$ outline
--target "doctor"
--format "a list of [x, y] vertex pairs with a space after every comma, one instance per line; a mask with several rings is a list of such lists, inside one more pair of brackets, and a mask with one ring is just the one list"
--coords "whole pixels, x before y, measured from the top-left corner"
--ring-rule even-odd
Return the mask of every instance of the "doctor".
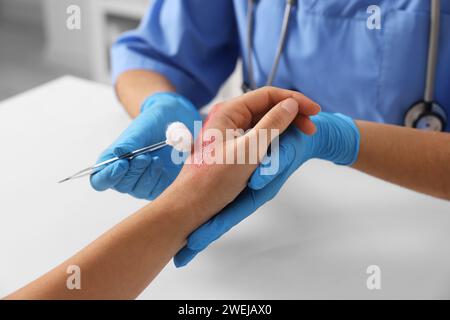
[[[435, 0], [326, 0], [234, 0], [153, 0], [139, 28], [122, 36], [112, 48], [113, 77], [118, 97], [131, 117], [137, 117], [130, 126], [100, 157], [99, 161], [163, 140], [166, 127], [172, 121], [182, 121], [192, 129], [194, 120], [200, 119], [198, 109], [209, 102], [234, 69], [238, 58], [242, 59], [244, 67], [244, 89], [249, 90], [268, 85], [299, 91], [320, 104], [323, 112], [312, 118], [317, 131], [305, 122], [301, 131], [293, 127], [280, 138], [280, 171], [274, 176], [253, 175], [248, 186], [255, 190], [267, 190], [267, 198], [273, 197], [288, 176], [310, 158], [320, 158], [342, 165], [350, 165], [357, 169], [394, 183], [438, 197], [450, 199], [450, 134], [439, 132], [450, 130], [447, 118], [450, 112], [450, 2]], [[91, 185], [99, 191], [111, 188], [140, 198], [155, 199], [178, 175], [180, 168], [171, 162], [169, 150], [162, 150], [155, 156], [146, 155], [114, 163], [91, 177]], [[214, 218], [193, 233], [174, 261], [179, 266], [187, 264], [195, 255], [252, 212], [251, 206], [239, 202], [239, 197]], [[375, 13], [378, 25], [370, 25], [370, 19]], [[366, 120], [354, 122], [350, 119]]]

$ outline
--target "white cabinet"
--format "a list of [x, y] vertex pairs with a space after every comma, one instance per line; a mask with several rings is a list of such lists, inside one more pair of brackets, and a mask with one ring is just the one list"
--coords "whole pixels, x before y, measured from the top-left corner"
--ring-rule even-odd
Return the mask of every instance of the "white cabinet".
[[[102, 82], [109, 82], [109, 48], [119, 34], [123, 32], [136, 27], [146, 10], [149, 0], [44, 0], [44, 15], [47, 43], [47, 55], [50, 61], [68, 67], [76, 69], [86, 74], [94, 80]], [[67, 8], [72, 5], [80, 6], [81, 12], [81, 30], [70, 30], [65, 26], [68, 18]]]
[[[64, 66], [66, 68], [70, 68], [82, 73], [89, 75], [90, 60], [89, 55], [89, 48], [90, 26], [93, 22], [89, 18], [87, 6], [88, 2], [94, 2], [97, 0], [44, 0], [44, 18], [46, 42], [46, 55], [50, 62], [55, 64]], [[81, 9], [81, 30], [69, 30], [65, 24], [68, 18], [67, 9], [70, 5], [78, 5]]]
[[[148, 6], [149, 0], [45, 0], [45, 15], [47, 35], [47, 54], [51, 61], [73, 68], [86, 74], [92, 79], [99, 82], [110, 83], [110, 48], [118, 35], [126, 31], [137, 27]], [[236, 71], [221, 91], [218, 98], [223, 99], [240, 94], [240, 85], [242, 80], [239, 63]], [[70, 30], [66, 28], [66, 21], [68, 17], [66, 10], [71, 5], [78, 5], [81, 9], [81, 30]]]
[[99, 0], [91, 2], [91, 13], [92, 21], [97, 22], [91, 28], [90, 59], [91, 57], [91, 70], [93, 79], [102, 82], [109, 82], [110, 78], [110, 74], [109, 51], [111, 46], [119, 35], [125, 31], [136, 28], [146, 11], [149, 0]]
[[25, 24], [38, 27], [41, 22], [41, 17], [42, 7], [41, 9], [42, 0], [0, 0], [0, 20], [17, 23], [27, 23]]

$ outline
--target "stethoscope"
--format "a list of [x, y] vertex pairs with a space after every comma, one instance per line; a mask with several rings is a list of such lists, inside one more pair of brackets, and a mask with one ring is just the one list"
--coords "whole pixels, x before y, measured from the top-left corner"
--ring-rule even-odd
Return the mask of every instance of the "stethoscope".
[[[428, 53], [425, 90], [423, 100], [419, 101], [409, 108], [404, 117], [404, 125], [408, 127], [431, 131], [442, 131], [446, 128], [447, 116], [445, 111], [434, 99], [435, 83], [439, 44], [440, 18], [440, 0], [431, 0], [430, 23], [430, 27]], [[254, 76], [253, 61], [253, 33], [255, 4], [257, 0], [248, 0], [247, 21], [247, 71], [249, 83], [244, 82], [242, 88], [244, 92], [250, 91], [257, 88]], [[292, 10], [297, 4], [297, 0], [286, 0], [286, 2], [279, 40], [273, 65], [266, 82], [267, 86], [271, 86], [276, 75], [285, 44]]]
[[406, 112], [404, 120], [404, 126], [431, 131], [442, 131], [446, 128], [447, 116], [445, 111], [434, 99], [436, 71], [438, 56], [440, 25], [440, 0], [431, 0], [430, 27], [428, 53], [425, 90], [423, 100], [415, 104]]

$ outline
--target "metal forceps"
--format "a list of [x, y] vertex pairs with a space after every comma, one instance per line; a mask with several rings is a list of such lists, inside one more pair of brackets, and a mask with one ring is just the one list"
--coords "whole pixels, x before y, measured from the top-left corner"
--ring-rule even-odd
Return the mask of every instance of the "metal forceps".
[[138, 149], [133, 151], [111, 159], [102, 162], [82, 170], [58, 182], [58, 183], [62, 183], [71, 180], [81, 178], [86, 176], [91, 175], [101, 170], [105, 166], [116, 161], [124, 159], [132, 159], [139, 155], [155, 151], [167, 146], [167, 141], [163, 141], [140, 149]]

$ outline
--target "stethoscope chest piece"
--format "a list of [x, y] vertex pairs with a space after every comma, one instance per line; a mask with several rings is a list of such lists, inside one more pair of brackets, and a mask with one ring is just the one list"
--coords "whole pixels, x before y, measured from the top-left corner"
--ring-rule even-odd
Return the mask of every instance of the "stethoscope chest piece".
[[412, 106], [406, 113], [405, 118], [404, 125], [407, 127], [415, 128], [428, 131], [435, 131], [439, 132], [444, 130], [446, 126], [447, 119], [446, 114], [443, 108], [438, 104], [434, 102], [429, 103], [422, 101]]
[[426, 82], [424, 96], [423, 100], [413, 105], [405, 114], [404, 125], [407, 127], [415, 128], [428, 131], [444, 131], [446, 126], [447, 118], [445, 110], [440, 105], [434, 101], [436, 70], [438, 59], [439, 36], [440, 30], [440, 14], [441, 0], [430, 0], [430, 31], [429, 38], [428, 57], [426, 75]]

